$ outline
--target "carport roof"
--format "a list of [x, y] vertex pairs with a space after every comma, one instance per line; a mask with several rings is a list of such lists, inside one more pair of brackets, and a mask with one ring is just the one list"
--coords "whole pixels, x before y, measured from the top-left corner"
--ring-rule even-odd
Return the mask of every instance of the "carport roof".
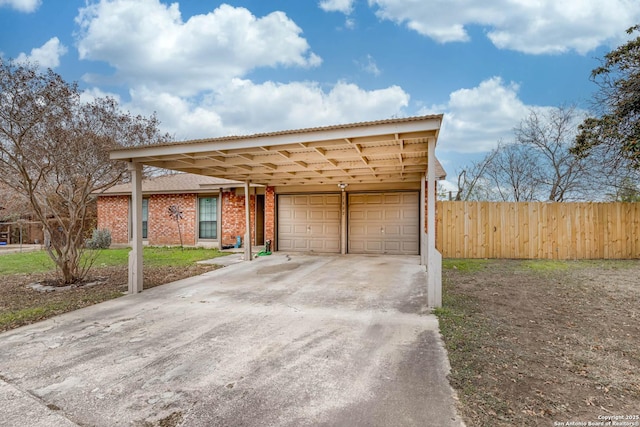
[[[417, 182], [423, 179], [427, 170], [429, 141], [436, 143], [443, 115], [422, 116], [384, 120], [241, 136], [231, 136], [120, 149], [111, 152], [112, 159], [141, 163], [147, 165], [202, 175], [274, 186], [287, 185], [357, 183]], [[436, 178], [444, 178], [446, 174], [436, 158]]]

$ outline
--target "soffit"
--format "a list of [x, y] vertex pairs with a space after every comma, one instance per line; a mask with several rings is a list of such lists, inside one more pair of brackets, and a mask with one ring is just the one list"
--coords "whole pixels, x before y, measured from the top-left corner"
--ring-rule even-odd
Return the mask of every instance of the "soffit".
[[[239, 137], [228, 137], [112, 151], [111, 157], [157, 167], [238, 181], [244, 181], [273, 186], [335, 184], [342, 182], [358, 184], [394, 182], [417, 182], [424, 178], [427, 167], [429, 141], [437, 141], [442, 115], [436, 115], [370, 122]], [[436, 177], [443, 178], [446, 173], [436, 158]]]

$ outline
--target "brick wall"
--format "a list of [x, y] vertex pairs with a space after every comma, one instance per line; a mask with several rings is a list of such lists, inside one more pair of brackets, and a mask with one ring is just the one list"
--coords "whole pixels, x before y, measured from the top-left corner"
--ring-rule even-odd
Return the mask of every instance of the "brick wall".
[[184, 245], [195, 245], [197, 232], [196, 210], [197, 194], [172, 194], [166, 195], [152, 195], [149, 197], [148, 228], [148, 241], [150, 245], [180, 245], [180, 237], [177, 223], [169, 214], [169, 207], [173, 205], [177, 206], [182, 213], [182, 218], [179, 222], [182, 236], [182, 241]]
[[110, 230], [112, 237], [112, 243], [117, 244], [128, 244], [129, 240], [128, 227], [129, 196], [99, 196], [97, 204], [97, 228]]
[[[149, 195], [148, 230], [148, 236], [147, 241], [152, 245], [180, 245], [180, 240], [176, 222], [168, 215], [168, 208], [172, 205], [177, 205], [183, 213], [183, 219], [179, 221], [184, 245], [192, 245], [196, 244], [196, 204], [197, 198], [195, 194], [174, 194], [170, 195]], [[129, 202], [130, 196], [121, 195], [119, 196], [99, 196], [98, 201], [98, 228], [105, 228], [111, 230], [113, 244], [129, 244]]]
[[[236, 236], [241, 236], [244, 246], [245, 224], [245, 198], [244, 194], [237, 196], [235, 190], [222, 192], [222, 237], [221, 244], [224, 246], [231, 245], [235, 245], [236, 241]], [[252, 241], [255, 241], [255, 196], [251, 196], [250, 203], [250, 219], [252, 230]]]
[[275, 189], [272, 187], [267, 187], [265, 190], [265, 213], [264, 217], [265, 223], [265, 240], [271, 240], [271, 247], [273, 250], [275, 243], [275, 223], [276, 219], [275, 214]]
[[[183, 213], [183, 219], [179, 221], [184, 245], [195, 245], [197, 242], [198, 224], [196, 215], [198, 195], [194, 194], [172, 194], [170, 195], [149, 195], [148, 230], [148, 242], [152, 245], [179, 245], [180, 241], [176, 222], [168, 214], [169, 205], [177, 205]], [[116, 244], [129, 244], [129, 238], [128, 224], [129, 218], [129, 196], [99, 196], [98, 201], [98, 228], [108, 228], [112, 234], [112, 242]], [[218, 203], [222, 203], [222, 211], [221, 215], [222, 225], [221, 245], [235, 245], [237, 236], [241, 236], [244, 244], [245, 224], [245, 195], [236, 195], [235, 190], [225, 190], [219, 198]], [[265, 194], [265, 238], [275, 242], [275, 193], [273, 187], [267, 187]], [[252, 241], [255, 241], [255, 197], [251, 196], [251, 211]]]

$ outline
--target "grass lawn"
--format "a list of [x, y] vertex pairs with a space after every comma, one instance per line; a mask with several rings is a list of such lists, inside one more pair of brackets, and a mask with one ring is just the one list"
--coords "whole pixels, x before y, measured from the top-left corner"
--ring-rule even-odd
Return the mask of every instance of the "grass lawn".
[[[97, 284], [90, 286], [76, 286], [51, 292], [41, 292], [33, 290], [28, 284], [52, 279], [56, 277], [54, 264], [44, 251], [7, 254], [0, 256], [0, 331], [14, 328], [59, 314], [122, 296], [127, 289], [127, 269], [129, 248], [101, 250], [88, 277]], [[214, 249], [162, 247], [144, 247], [143, 253], [144, 263], [144, 285], [145, 289], [205, 272], [217, 268], [215, 265], [198, 265], [197, 261], [219, 257], [227, 254]]]
[[[161, 247], [143, 247], [144, 265], [152, 267], [157, 266], [187, 266], [199, 261], [226, 255], [216, 249], [190, 248]], [[54, 271], [56, 266], [44, 250], [35, 252], [15, 253], [2, 255], [0, 259], [0, 276], [15, 274], [27, 274]], [[127, 266], [129, 248], [100, 250], [94, 264], [95, 268], [111, 266]]]
[[601, 415], [636, 415], [640, 405], [640, 261], [571, 261], [457, 260], [448, 259], [443, 262], [443, 307], [435, 310], [451, 364], [450, 382], [460, 397], [460, 412], [468, 426], [515, 426], [585, 425], [599, 422]]

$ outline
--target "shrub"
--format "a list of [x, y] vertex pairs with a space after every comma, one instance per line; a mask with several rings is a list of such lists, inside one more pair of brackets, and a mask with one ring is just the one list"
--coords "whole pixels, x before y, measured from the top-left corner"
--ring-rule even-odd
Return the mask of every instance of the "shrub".
[[110, 247], [112, 240], [111, 233], [109, 229], [94, 229], [91, 238], [87, 240], [86, 244], [87, 248], [92, 249], [107, 249]]

